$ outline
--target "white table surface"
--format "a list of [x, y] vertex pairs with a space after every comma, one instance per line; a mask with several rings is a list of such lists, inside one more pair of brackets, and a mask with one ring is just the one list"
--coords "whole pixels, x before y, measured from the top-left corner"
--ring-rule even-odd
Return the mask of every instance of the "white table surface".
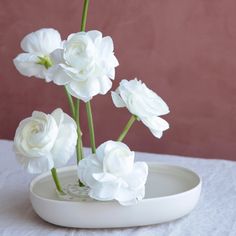
[[73, 229], [54, 226], [40, 219], [34, 212], [31, 206], [28, 189], [30, 181], [34, 176], [27, 173], [16, 161], [12, 148], [12, 142], [8, 141], [0, 140], [0, 236], [35, 236], [39, 235], [56, 236], [64, 236], [109, 235], [124, 236], [122, 235], [148, 236], [152, 236], [156, 235], [161, 236], [236, 236], [236, 162], [221, 160], [209, 160], [197, 158], [189, 158], [177, 156], [164, 155], [141, 153], [136, 153], [136, 160], [157, 161], [167, 163], [175, 164], [187, 167], [198, 173], [203, 178], [203, 187], [200, 200], [196, 208], [187, 216], [173, 222], [150, 226], [121, 229]]

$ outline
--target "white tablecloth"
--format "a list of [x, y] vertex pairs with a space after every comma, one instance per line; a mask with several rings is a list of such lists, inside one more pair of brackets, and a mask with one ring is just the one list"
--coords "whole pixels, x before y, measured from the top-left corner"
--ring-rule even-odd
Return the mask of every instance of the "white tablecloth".
[[153, 235], [164, 236], [236, 236], [236, 162], [221, 160], [209, 160], [197, 158], [189, 158], [177, 156], [151, 154], [143, 153], [136, 153], [136, 160], [156, 161], [180, 165], [190, 168], [199, 174], [203, 180], [203, 187], [201, 197], [197, 207], [187, 216], [173, 222], [162, 224], [143, 227], [120, 229], [90, 229], [73, 229], [54, 226], [41, 220], [34, 212], [30, 203], [28, 189], [29, 183], [33, 176], [25, 172], [22, 168], [16, 161], [12, 149], [12, 142], [1, 140], [0, 143], [0, 236], [35, 236], [39, 235], [56, 236], [68, 235], [72, 236], [99, 235], [116, 235], [155, 236]]

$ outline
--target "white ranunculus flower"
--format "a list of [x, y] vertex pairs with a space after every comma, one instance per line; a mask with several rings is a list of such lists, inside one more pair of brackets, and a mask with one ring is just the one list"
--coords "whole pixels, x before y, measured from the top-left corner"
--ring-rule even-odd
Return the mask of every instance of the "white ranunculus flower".
[[121, 142], [108, 141], [98, 146], [96, 153], [85, 158], [79, 162], [78, 171], [79, 178], [84, 184], [90, 188], [89, 195], [92, 198], [103, 201], [116, 200], [123, 205], [130, 205], [135, 203], [143, 198], [145, 194], [145, 185], [148, 173], [148, 165], [144, 162], [138, 162], [134, 163], [134, 152], [130, 151], [128, 146]]
[[169, 113], [169, 109], [166, 103], [154, 92], [148, 88], [145, 84], [135, 79], [130, 81], [124, 80], [121, 81], [119, 86], [114, 93], [112, 91], [112, 99], [115, 106], [119, 108], [126, 107], [132, 114], [136, 116], [143, 122], [145, 126], [147, 126], [155, 137], [160, 138], [165, 130], [169, 129], [169, 124], [163, 119], [158, 116], [160, 116]]
[[58, 85], [65, 85], [68, 91], [71, 95], [80, 99], [86, 102], [92, 99], [92, 97], [98, 94], [106, 94], [112, 85], [111, 79], [115, 79], [115, 67], [119, 66], [113, 51], [114, 49], [112, 38], [108, 36], [106, 37], [102, 37], [102, 33], [94, 30], [95, 31], [82, 32], [71, 34], [63, 45], [63, 49], [57, 49], [51, 54], [53, 65], [47, 74], [46, 79], [48, 82], [52, 81]]
[[59, 108], [50, 114], [46, 114], [42, 112], [34, 111], [32, 114], [32, 116], [21, 121], [16, 131], [14, 139], [14, 149], [18, 159], [23, 166], [31, 173], [41, 173], [49, 170], [55, 167], [59, 167], [67, 163], [70, 158], [73, 154], [75, 149], [77, 138], [77, 129], [76, 124], [72, 118], [65, 113]]
[[58, 31], [54, 29], [50, 28], [45, 28], [38, 30], [29, 34], [25, 36], [21, 42], [21, 48], [23, 49], [24, 53], [19, 54], [13, 61], [16, 68], [21, 74], [29, 77], [33, 76], [44, 79], [48, 69], [51, 65], [50, 53], [56, 49], [62, 47], [61, 37]]

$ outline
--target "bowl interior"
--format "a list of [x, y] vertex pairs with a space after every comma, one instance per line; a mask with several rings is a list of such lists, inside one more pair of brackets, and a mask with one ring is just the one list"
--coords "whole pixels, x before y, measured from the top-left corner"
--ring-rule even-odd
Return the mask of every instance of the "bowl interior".
[[[149, 167], [149, 173], [146, 185], [146, 190], [145, 199], [166, 197], [169, 196], [182, 193], [191, 190], [199, 185], [201, 181], [198, 175], [191, 171], [187, 169], [177, 166], [155, 163], [148, 163]], [[46, 173], [37, 177], [32, 181], [31, 186], [31, 192], [41, 198], [48, 199], [63, 201], [64, 200], [59, 200], [55, 192], [55, 187], [50, 173]], [[70, 183], [75, 183], [77, 179], [77, 172], [75, 166], [71, 166], [69, 167], [62, 168], [58, 170], [59, 178], [63, 187]]]

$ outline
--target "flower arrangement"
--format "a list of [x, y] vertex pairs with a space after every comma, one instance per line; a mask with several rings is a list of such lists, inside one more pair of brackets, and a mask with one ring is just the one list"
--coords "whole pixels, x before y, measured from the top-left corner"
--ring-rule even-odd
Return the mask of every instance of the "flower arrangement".
[[[76, 151], [78, 170], [79, 187], [83, 188], [85, 186], [88, 190], [89, 197], [100, 201], [116, 200], [123, 205], [131, 205], [142, 199], [145, 194], [145, 185], [148, 173], [148, 165], [144, 162], [134, 162], [135, 153], [122, 141], [135, 121], [141, 121], [151, 132], [157, 138], [161, 138], [164, 131], [169, 128], [168, 123], [159, 116], [169, 113], [169, 109], [165, 102], [154, 92], [139, 80], [121, 80], [119, 87], [110, 94], [116, 108], [126, 107], [132, 116], [116, 141], [110, 140], [105, 142], [96, 148], [91, 103], [92, 98], [99, 94], [106, 95], [112, 86], [112, 82], [115, 78], [115, 69], [119, 64], [114, 52], [113, 39], [109, 36], [103, 36], [101, 32], [94, 30], [85, 32], [86, 21], [89, 1], [84, 1], [81, 31], [69, 35], [66, 40], [62, 40], [60, 34], [57, 30], [49, 28], [40, 29], [25, 36], [20, 43], [24, 52], [18, 55], [13, 61], [17, 70], [24, 76], [40, 78], [64, 87], [71, 111], [71, 117], [58, 108], [50, 114], [34, 111], [32, 116], [21, 121], [16, 131], [14, 142], [14, 149], [19, 162], [26, 168], [29, 173], [40, 173], [51, 171], [57, 190], [58, 194], [63, 195], [67, 194], [60, 184], [60, 180], [57, 174], [57, 168], [65, 165]], [[89, 128], [92, 154], [84, 157], [82, 135], [80, 125], [79, 108], [80, 102], [85, 102]]]

